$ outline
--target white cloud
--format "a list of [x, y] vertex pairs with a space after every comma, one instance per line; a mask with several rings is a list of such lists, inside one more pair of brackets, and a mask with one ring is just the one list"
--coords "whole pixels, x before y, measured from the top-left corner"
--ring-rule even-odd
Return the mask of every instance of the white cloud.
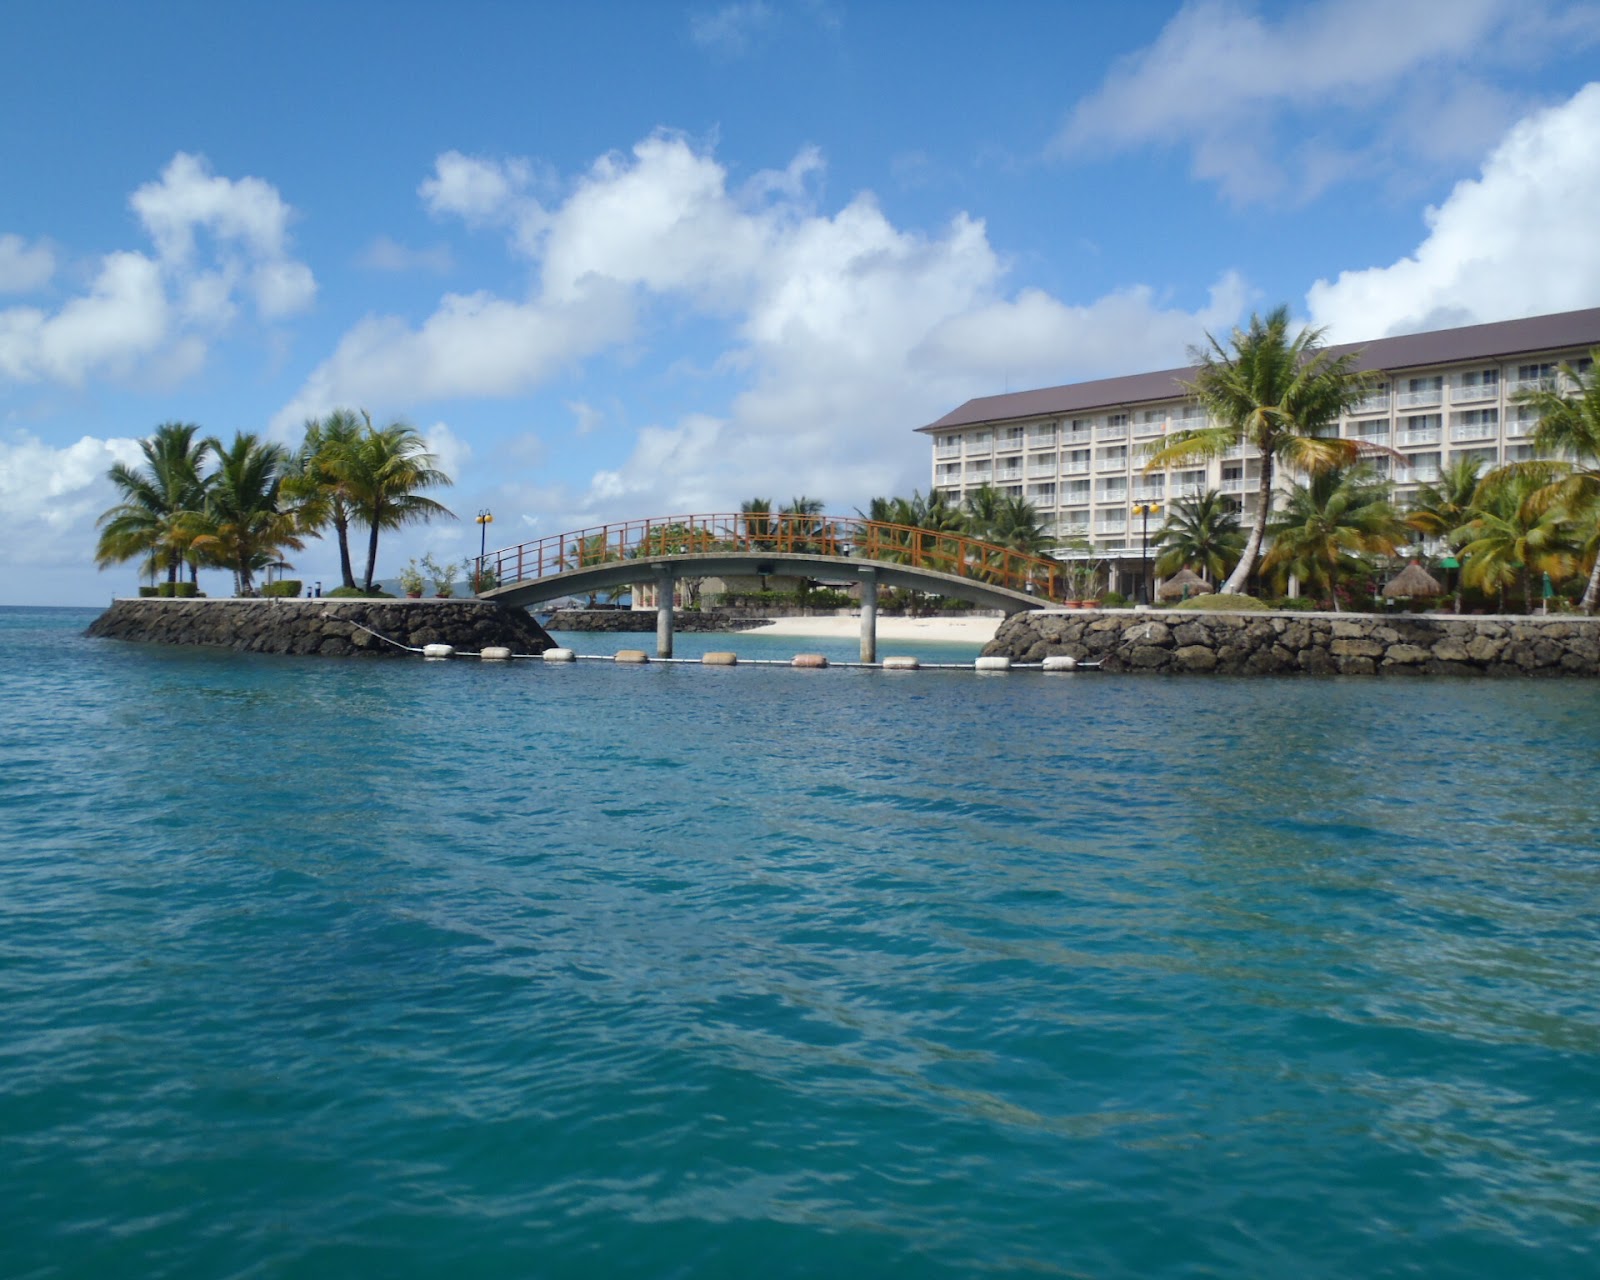
[[[212, 175], [204, 159], [178, 152], [158, 181], [141, 186], [129, 200], [156, 247], [156, 256], [126, 249], [104, 254], [88, 292], [64, 302], [53, 314], [35, 306], [0, 309], [0, 377], [22, 383], [49, 381], [78, 388], [94, 377], [159, 379], [189, 376], [204, 363], [206, 341], [234, 322], [240, 296], [252, 298], [258, 315], [271, 321], [304, 309], [315, 295], [315, 282], [309, 269], [287, 255], [286, 227], [292, 213], [272, 186], [254, 177], [235, 181]], [[0, 241], [0, 271], [8, 260], [28, 262], [35, 277], [44, 271], [36, 250], [6, 256], [8, 245]]]
[[197, 232], [208, 232], [214, 243], [212, 255], [228, 269], [246, 275], [261, 315], [271, 320], [308, 307], [315, 294], [315, 282], [309, 269], [287, 257], [287, 226], [293, 213], [274, 187], [259, 178], [247, 177], [236, 181], [213, 174], [204, 157], [179, 152], [167, 166], [158, 182], [141, 185], [129, 202], [154, 241], [164, 266], [179, 277], [192, 268], [197, 254]]
[[33, 308], [12, 308], [0, 312], [0, 374], [21, 383], [45, 379], [73, 386], [82, 385], [91, 374], [127, 375], [137, 361], [157, 353], [169, 334], [172, 309], [162, 283], [158, 264], [140, 253], [124, 252], [107, 255], [89, 293], [67, 302], [54, 316]]
[[371, 270], [399, 273], [405, 273], [419, 270], [441, 275], [449, 274], [455, 267], [454, 257], [449, 246], [443, 243], [424, 249], [413, 249], [400, 243], [385, 235], [379, 235], [361, 256], [358, 263]]
[[754, 41], [770, 27], [774, 17], [772, 8], [761, 0], [743, 0], [712, 11], [693, 14], [690, 19], [690, 34], [694, 44], [726, 57], [735, 57], [747, 52]]
[[603, 424], [605, 415], [603, 411], [584, 401], [569, 400], [565, 402], [565, 407], [573, 413], [575, 421], [575, 432], [579, 437], [591, 434]]
[[7, 536], [0, 548], [0, 577], [42, 568], [80, 570], [95, 541], [94, 521], [117, 500], [105, 474], [115, 461], [137, 466], [143, 460], [136, 440], [116, 438], [102, 439], [86, 436], [64, 447], [54, 447], [25, 432], [17, 432], [9, 440], [0, 440], [0, 509], [7, 513]]
[[[442, 421], [436, 423], [423, 433], [427, 449], [434, 457], [436, 467], [454, 481], [462, 475], [473, 451], [469, 443], [454, 433], [448, 424]], [[448, 502], [437, 493], [431, 496], [449, 506]]]
[[534, 166], [524, 158], [487, 159], [450, 151], [436, 157], [434, 174], [419, 185], [418, 191], [428, 212], [435, 217], [456, 216], [472, 227], [501, 226], [513, 229], [512, 247], [525, 256], [536, 256], [549, 219], [539, 200], [526, 192], [535, 184]]
[[1334, 340], [1353, 341], [1449, 325], [1482, 322], [1594, 306], [1600, 303], [1600, 239], [1594, 235], [1594, 212], [1600, 205], [1600, 82], [1586, 87], [1565, 104], [1537, 113], [1517, 124], [1487, 158], [1477, 179], [1460, 182], [1440, 206], [1427, 210], [1428, 235], [1411, 255], [1388, 266], [1341, 273], [1336, 281], [1319, 280], [1307, 293], [1313, 322], [1327, 326]]
[[0, 292], [24, 293], [38, 289], [49, 281], [55, 271], [55, 258], [51, 247], [41, 241], [31, 245], [15, 234], [0, 235]]
[[[595, 163], [548, 212], [527, 297], [448, 294], [420, 325], [377, 315], [356, 325], [273, 423], [283, 432], [337, 404], [524, 394], [603, 352], [645, 358], [657, 333], [690, 324], [721, 337], [721, 350], [697, 363], [722, 403], [641, 427], [627, 457], [594, 475], [587, 486], [541, 485], [541, 528], [598, 523], [608, 518], [720, 507], [755, 493], [819, 493], [847, 507], [878, 493], [926, 486], [925, 461], [906, 433], [1008, 376], [1045, 383], [1182, 360], [1187, 346], [1236, 320], [1245, 289], [1235, 276], [1222, 277], [1205, 306], [1191, 313], [1136, 286], [1076, 308], [1032, 290], [1012, 299], [1002, 291], [1008, 265], [989, 243], [984, 223], [961, 214], [929, 235], [893, 226], [871, 194], [861, 193], [832, 213], [814, 207], [821, 157], [805, 149], [788, 165], [731, 187], [724, 166], [680, 136], [659, 134]], [[515, 246], [523, 197], [514, 182], [493, 180], [522, 167], [458, 158], [438, 164], [434, 207], [494, 219]], [[568, 401], [581, 429], [594, 419], [586, 401]]]
[[[1549, 33], [1560, 30], [1568, 41], [1590, 38], [1583, 25], [1535, 0], [1455, 0], [1445, 17], [1435, 0], [1337, 0], [1291, 7], [1276, 21], [1263, 18], [1241, 0], [1189, 0], [1151, 45], [1113, 64], [1100, 88], [1073, 107], [1055, 145], [1073, 155], [1149, 145], [1188, 145], [1195, 177], [1215, 181], [1236, 201], [1314, 196], [1327, 184], [1355, 173], [1403, 176], [1408, 168], [1459, 162], [1463, 155], [1477, 155], [1524, 107], [1485, 78], [1495, 62]], [[1278, 137], [1279, 116], [1301, 115], [1292, 144]], [[1353, 138], [1331, 143], [1343, 130]]]

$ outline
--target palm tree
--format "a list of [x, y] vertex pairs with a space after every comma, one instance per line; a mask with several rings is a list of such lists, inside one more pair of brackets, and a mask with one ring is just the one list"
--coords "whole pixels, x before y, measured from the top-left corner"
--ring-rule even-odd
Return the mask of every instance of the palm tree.
[[1305, 483], [1295, 483], [1287, 497], [1283, 514], [1271, 524], [1272, 546], [1262, 562], [1263, 569], [1295, 577], [1312, 589], [1327, 589], [1336, 612], [1339, 608], [1337, 588], [1340, 577], [1368, 569], [1361, 555], [1392, 555], [1406, 539], [1410, 530], [1389, 502], [1390, 484], [1360, 465], [1349, 469], [1337, 467], [1312, 473]]
[[1234, 330], [1228, 351], [1208, 333], [1209, 349], [1194, 353], [1200, 364], [1190, 388], [1210, 417], [1207, 426], [1176, 431], [1147, 460], [1145, 472], [1222, 456], [1232, 446], [1241, 446], [1246, 457], [1254, 456], [1259, 466], [1258, 501], [1244, 549], [1222, 592], [1241, 593], [1259, 557], [1271, 511], [1275, 470], [1280, 465], [1307, 475], [1352, 463], [1368, 452], [1388, 452], [1376, 446], [1321, 434], [1364, 395], [1366, 379], [1355, 370], [1356, 353], [1333, 358], [1322, 347], [1323, 330], [1305, 328], [1291, 338], [1288, 308], [1284, 305], [1263, 318], [1253, 314], [1248, 331]]
[[1244, 537], [1235, 507], [1215, 489], [1209, 489], [1198, 496], [1174, 499], [1155, 540], [1161, 551], [1154, 563], [1154, 572], [1164, 579], [1185, 567], [1192, 569], [1209, 582], [1220, 581], [1237, 562], [1244, 546]]
[[[1479, 458], [1466, 454], [1445, 467], [1436, 483], [1425, 483], [1419, 486], [1404, 517], [1408, 525], [1426, 538], [1447, 542], [1476, 514], [1472, 503], [1482, 479], [1483, 462]], [[1456, 612], [1461, 612], [1462, 576], [1458, 567], [1455, 573], [1454, 605]]]
[[821, 516], [824, 506], [821, 500], [799, 495], [779, 509], [778, 527], [789, 551], [809, 552], [822, 550], [818, 542], [826, 532]]
[[368, 418], [364, 432], [353, 446], [337, 455], [330, 464], [347, 492], [352, 511], [369, 527], [368, 551], [363, 590], [372, 591], [380, 530], [393, 529], [443, 516], [454, 518], [453, 513], [439, 503], [418, 493], [422, 489], [453, 484], [451, 478], [438, 468], [418, 431], [401, 421], [380, 429], [372, 426]]
[[773, 547], [772, 499], [756, 497], [741, 503], [742, 528], [751, 550], [767, 550]]
[[176, 582], [190, 542], [183, 517], [203, 507], [208, 482], [201, 472], [212, 442], [195, 440], [200, 428], [192, 424], [169, 422], [158, 427], [152, 436], [139, 443], [146, 465], [136, 469], [117, 462], [107, 474], [122, 500], [102, 514], [97, 522], [101, 532], [96, 551], [97, 566], [104, 568], [142, 556], [151, 574], [164, 565], [169, 582]]
[[203, 509], [185, 517], [194, 550], [218, 566], [232, 570], [237, 596], [254, 595], [254, 573], [280, 559], [284, 550], [300, 550], [304, 545], [303, 528], [296, 509], [279, 507], [280, 490], [290, 457], [281, 446], [263, 443], [254, 433], [239, 432], [227, 447], [213, 437], [206, 442], [219, 461]]
[[1558, 372], [1573, 384], [1572, 392], [1544, 389], [1516, 393], [1515, 402], [1535, 408], [1540, 417], [1532, 439], [1535, 451], [1553, 460], [1532, 466], [1545, 468], [1546, 482], [1536, 500], [1539, 504], [1560, 505], [1581, 519], [1585, 531], [1583, 557], [1593, 561], [1580, 607], [1592, 614], [1600, 603], [1600, 489], [1600, 377], [1594, 366], [1600, 362], [1600, 347], [1591, 352], [1589, 369], [1582, 371], [1563, 361]]
[[1456, 534], [1463, 560], [1462, 580], [1485, 591], [1497, 590], [1502, 610], [1507, 586], [1521, 585], [1526, 610], [1532, 611], [1532, 575], [1548, 573], [1557, 578], [1571, 575], [1577, 563], [1570, 520], [1566, 509], [1546, 503], [1548, 484], [1536, 473], [1503, 467], [1484, 479], [1473, 501], [1474, 515]]
[[340, 464], [361, 441], [364, 429], [363, 418], [349, 409], [336, 410], [323, 419], [307, 421], [303, 443], [290, 460], [289, 470], [284, 479], [284, 492], [298, 504], [307, 529], [334, 528], [338, 547], [342, 585], [353, 589], [355, 585], [349, 542], [349, 526], [357, 513]]

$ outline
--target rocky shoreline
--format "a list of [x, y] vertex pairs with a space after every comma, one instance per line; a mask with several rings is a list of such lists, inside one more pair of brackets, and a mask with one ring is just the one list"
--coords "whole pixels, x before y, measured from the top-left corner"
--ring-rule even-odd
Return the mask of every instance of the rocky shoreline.
[[[609, 609], [563, 609], [552, 614], [545, 624], [550, 630], [561, 631], [619, 633], [654, 633], [658, 624], [655, 610]], [[727, 632], [753, 629], [765, 625], [769, 620], [766, 614], [749, 614], [720, 609], [694, 610], [676, 609], [674, 613], [674, 631], [679, 632]]]
[[519, 654], [540, 654], [555, 643], [527, 611], [480, 600], [287, 599], [117, 599], [88, 627], [86, 636], [138, 642], [223, 648], [242, 652], [349, 657], [408, 657], [406, 650], [377, 637], [383, 636], [409, 648], [445, 643], [472, 652], [487, 646], [504, 646]]
[[1179, 611], [1036, 611], [1011, 615], [984, 649], [985, 656], [1008, 656], [1017, 662], [1037, 662], [1054, 654], [1101, 662], [1101, 671], [1182, 674], [1238, 674], [1451, 675], [1485, 677], [1600, 676], [1600, 619], [1573, 617], [1464, 617], [1429, 615], [1394, 616], [1310, 613], [1214, 613]]

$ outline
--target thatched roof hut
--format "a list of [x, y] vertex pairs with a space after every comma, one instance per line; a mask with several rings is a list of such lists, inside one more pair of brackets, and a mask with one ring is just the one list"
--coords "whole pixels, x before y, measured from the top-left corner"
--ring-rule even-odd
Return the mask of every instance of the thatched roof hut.
[[1215, 588], [1186, 567], [1161, 585], [1157, 593], [1158, 597], [1163, 600], [1184, 598], [1213, 592]]
[[1444, 587], [1421, 567], [1416, 561], [1412, 562], [1384, 586], [1382, 594], [1390, 598], [1403, 598], [1437, 596], [1444, 594]]

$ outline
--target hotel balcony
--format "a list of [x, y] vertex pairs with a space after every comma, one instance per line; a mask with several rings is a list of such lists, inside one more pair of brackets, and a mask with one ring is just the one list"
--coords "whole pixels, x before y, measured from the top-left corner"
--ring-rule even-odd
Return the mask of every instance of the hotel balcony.
[[1077, 475], [1088, 474], [1091, 466], [1087, 460], [1067, 460], [1061, 464], [1061, 473], [1065, 475]]
[[1397, 433], [1396, 438], [1396, 443], [1398, 447], [1416, 446], [1438, 444], [1441, 439], [1441, 430], [1437, 427], [1413, 430], [1404, 430]]
[[1030, 449], [1053, 449], [1056, 445], [1056, 431], [1052, 428], [1044, 431], [1030, 431], [1027, 436], [1027, 444]]
[[959, 458], [962, 454], [962, 446], [959, 440], [951, 441], [941, 440], [936, 443], [935, 450], [936, 459]]
[[1021, 451], [1024, 443], [1023, 439], [1020, 435], [1013, 438], [1003, 438], [997, 441], [995, 447], [995, 453], [1013, 453]]
[[1463, 384], [1450, 383], [1450, 398], [1452, 403], [1461, 403], [1497, 399], [1499, 392], [1499, 382], [1487, 383]]
[[1414, 391], [1397, 392], [1395, 398], [1396, 408], [1411, 408], [1425, 406], [1436, 406], [1441, 404], [1443, 396], [1442, 388], [1428, 388]]
[[1134, 424], [1133, 429], [1134, 437], [1143, 438], [1159, 437], [1167, 431], [1167, 422], [1163, 420], [1140, 422]]
[[1122, 536], [1126, 535], [1127, 525], [1126, 517], [1117, 517], [1113, 518], [1096, 518], [1094, 526], [1094, 530], [1097, 537], [1111, 535]]
[[1027, 468], [1027, 475], [1029, 479], [1046, 478], [1053, 478], [1058, 472], [1059, 468], [1056, 460], [1052, 458], [1049, 462], [1030, 462]]
[[1060, 443], [1064, 446], [1074, 446], [1091, 444], [1092, 438], [1092, 432], [1084, 427], [1077, 429], [1068, 429], [1061, 432], [1060, 437]]
[[1247, 480], [1242, 477], [1224, 477], [1218, 487], [1220, 492], [1226, 494], [1242, 494], [1247, 492], [1247, 485], [1252, 493], [1257, 486], [1257, 480]]
[[1127, 471], [1128, 461], [1126, 455], [1112, 457], [1103, 457], [1096, 460], [1095, 471], [1100, 472], [1106, 472]]
[[1352, 438], [1362, 443], [1374, 445], [1389, 446], [1391, 433], [1387, 430], [1381, 431], [1362, 430], [1357, 432]]
[[1522, 379], [1512, 379], [1507, 384], [1507, 389], [1509, 393], [1540, 391], [1555, 391], [1557, 387], [1557, 379], [1554, 375]]
[[1022, 468], [1018, 466], [999, 468], [994, 472], [994, 479], [996, 484], [1016, 483], [1021, 481], [1023, 477]]
[[1391, 393], [1386, 390], [1381, 392], [1376, 392], [1365, 397], [1350, 410], [1351, 415], [1363, 415], [1388, 411], [1391, 404]]
[[1499, 433], [1498, 423], [1483, 423], [1457, 424], [1450, 427], [1450, 443], [1457, 443], [1466, 441], [1491, 440], [1496, 439]]
[[1096, 441], [1105, 442], [1126, 440], [1128, 436], [1128, 428], [1126, 424], [1108, 425], [1097, 426], [1094, 433]]

